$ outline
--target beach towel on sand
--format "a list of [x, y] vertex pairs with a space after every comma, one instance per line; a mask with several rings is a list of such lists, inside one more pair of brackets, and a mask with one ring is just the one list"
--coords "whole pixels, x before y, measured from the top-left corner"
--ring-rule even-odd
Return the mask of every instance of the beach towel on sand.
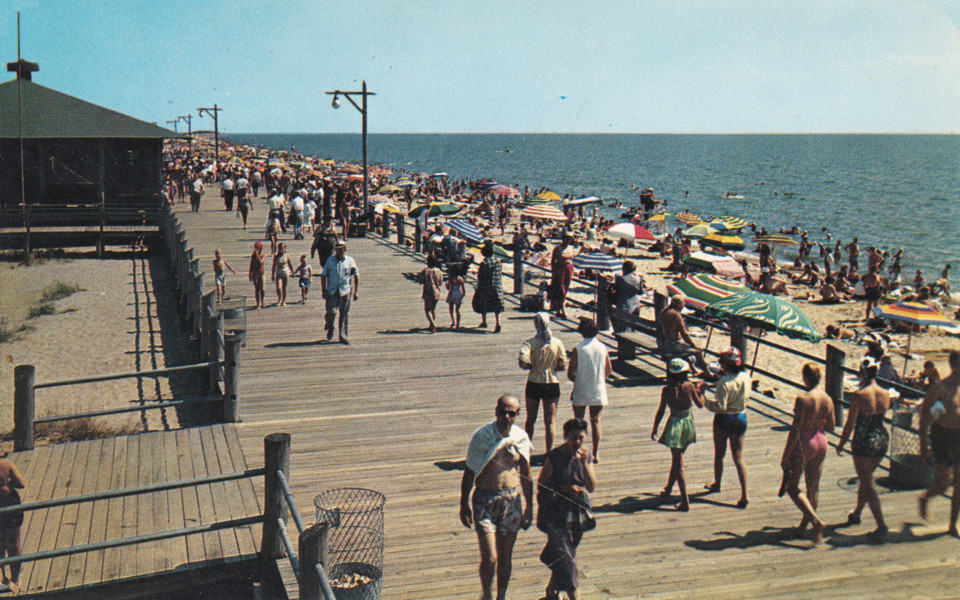
[[477, 429], [472, 436], [466, 459], [466, 466], [473, 471], [475, 475], [479, 474], [495, 454], [502, 448], [506, 447], [512, 455], [522, 455], [529, 463], [532, 445], [525, 431], [516, 425], [512, 425], [508, 435], [503, 437], [494, 422]]

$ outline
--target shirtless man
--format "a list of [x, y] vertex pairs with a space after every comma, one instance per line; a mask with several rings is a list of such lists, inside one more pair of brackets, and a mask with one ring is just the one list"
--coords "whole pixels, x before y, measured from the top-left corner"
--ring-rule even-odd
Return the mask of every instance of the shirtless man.
[[852, 242], [843, 248], [848, 252], [849, 258], [849, 266], [851, 272], [856, 272], [859, 267], [859, 251], [858, 238], [855, 236]]
[[958, 538], [957, 520], [960, 513], [960, 351], [951, 351], [949, 358], [950, 374], [944, 379], [931, 385], [928, 389], [922, 404], [920, 422], [920, 435], [921, 457], [928, 463], [932, 461], [934, 472], [934, 483], [920, 495], [918, 501], [920, 518], [927, 520], [927, 505], [930, 498], [944, 492], [951, 483], [951, 476], [953, 485], [948, 533]]
[[[21, 503], [21, 499], [17, 490], [25, 488], [25, 481], [15, 466], [8, 458], [0, 458], [0, 507], [6, 508], [15, 506]], [[6, 556], [12, 557], [21, 555], [20, 538], [20, 530], [23, 520], [23, 511], [14, 511], [0, 516], [0, 557]], [[17, 585], [21, 567], [21, 563], [12, 563], [10, 567], [10, 575], [8, 579], [5, 569], [0, 568], [2, 576], [2, 585], [0, 591], [10, 591], [11, 584]]]
[[[465, 469], [461, 483], [460, 519], [465, 527], [474, 526], [477, 532], [481, 558], [479, 572], [482, 589], [482, 600], [493, 600], [492, 586], [495, 573], [497, 580], [496, 600], [505, 599], [512, 568], [512, 553], [518, 530], [529, 528], [533, 520], [532, 499], [533, 488], [530, 470], [531, 443], [525, 431], [514, 424], [520, 409], [520, 399], [506, 394], [497, 400], [495, 421], [479, 428], [473, 434], [468, 451]], [[471, 502], [470, 492], [476, 486]]]
[[670, 354], [680, 354], [693, 356], [700, 372], [706, 372], [707, 369], [702, 350], [697, 347], [688, 332], [681, 312], [685, 305], [685, 298], [679, 295], [671, 296], [668, 307], [661, 312], [658, 318], [664, 334], [664, 352]]
[[882, 295], [881, 282], [877, 272], [877, 267], [873, 265], [869, 267], [869, 273], [863, 277], [861, 281], [863, 288], [864, 296], [866, 300], [865, 320], [869, 320], [872, 315], [872, 309], [877, 306]]
[[[827, 443], [824, 431], [832, 431], [835, 426], [834, 404], [830, 396], [818, 386], [822, 377], [819, 367], [811, 363], [803, 365], [802, 374], [806, 391], [799, 395], [795, 401], [793, 421], [782, 456], [781, 465], [784, 472], [781, 494], [785, 491], [801, 511], [804, 517], [797, 529], [797, 536], [802, 538], [808, 524], [813, 524], [812, 539], [815, 544], [822, 542], [822, 532], [824, 525], [815, 512], [818, 503], [820, 478], [827, 449]], [[805, 476], [807, 493], [800, 492], [799, 484], [801, 476]]]

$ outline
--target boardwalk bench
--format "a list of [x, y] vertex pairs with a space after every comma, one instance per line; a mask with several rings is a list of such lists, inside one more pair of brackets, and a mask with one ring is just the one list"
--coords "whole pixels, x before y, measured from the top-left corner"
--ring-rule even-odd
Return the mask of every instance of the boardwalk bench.
[[644, 346], [644, 336], [640, 333], [628, 331], [613, 334], [617, 342], [617, 355], [620, 360], [634, 360], [637, 356], [636, 346]]

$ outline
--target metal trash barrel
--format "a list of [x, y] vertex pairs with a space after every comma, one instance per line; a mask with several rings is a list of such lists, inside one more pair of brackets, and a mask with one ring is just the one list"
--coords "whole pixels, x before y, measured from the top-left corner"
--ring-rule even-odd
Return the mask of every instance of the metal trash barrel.
[[383, 510], [386, 496], [373, 490], [358, 488], [338, 488], [323, 492], [315, 497], [316, 523], [325, 522], [329, 524], [328, 545], [328, 554], [330, 562], [327, 572], [333, 590], [338, 600], [379, 600], [382, 576], [384, 541], [384, 531]]
[[899, 404], [894, 406], [892, 414], [889, 452], [890, 462], [890, 479], [894, 482], [905, 487], [917, 489], [927, 487], [931, 484], [933, 477], [932, 468], [921, 459], [920, 452], [919, 435], [914, 428], [914, 419], [915, 409], [907, 405]]

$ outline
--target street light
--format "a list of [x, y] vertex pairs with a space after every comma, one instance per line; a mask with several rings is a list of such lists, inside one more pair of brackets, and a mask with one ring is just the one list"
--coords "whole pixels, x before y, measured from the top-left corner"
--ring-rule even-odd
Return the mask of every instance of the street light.
[[215, 131], [215, 153], [214, 170], [219, 178], [219, 147], [218, 124], [218, 112], [223, 109], [215, 103], [212, 108], [210, 107], [198, 107], [198, 116], [202, 117], [205, 113], [213, 118]]
[[[368, 180], [367, 157], [367, 96], [376, 95], [375, 93], [367, 91], [365, 80], [363, 80], [361, 91], [349, 91], [337, 90], [324, 92], [333, 96], [331, 106], [337, 110], [340, 106], [339, 98], [342, 94], [361, 114], [362, 118], [362, 157], [363, 179], [363, 207], [364, 211], [368, 211]], [[353, 99], [352, 95], [357, 95], [361, 96], [361, 103], [359, 106]], [[329, 212], [325, 204], [324, 217], [329, 216]]]

